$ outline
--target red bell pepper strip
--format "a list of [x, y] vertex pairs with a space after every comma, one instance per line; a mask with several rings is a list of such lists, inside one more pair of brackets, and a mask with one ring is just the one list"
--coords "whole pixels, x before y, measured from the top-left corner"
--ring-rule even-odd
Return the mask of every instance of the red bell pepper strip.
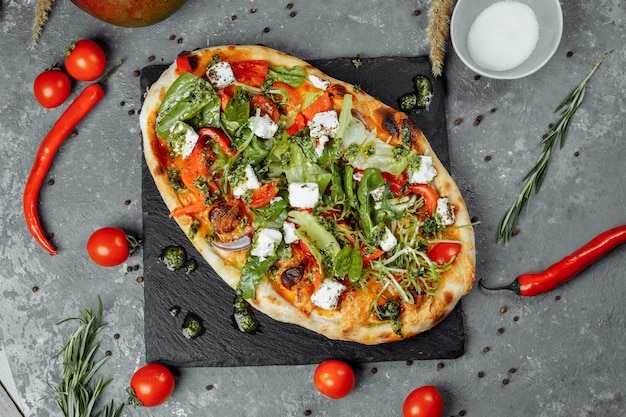
[[236, 148], [232, 146], [231, 141], [225, 133], [218, 129], [209, 127], [205, 127], [198, 130], [199, 140], [206, 141], [204, 140], [210, 139], [216, 143], [222, 152], [231, 158], [235, 156], [238, 152]]
[[520, 275], [511, 283], [505, 286], [497, 287], [488, 287], [484, 285], [483, 279], [480, 280], [480, 285], [484, 288], [490, 290], [510, 290], [521, 296], [533, 296], [545, 293], [550, 291], [573, 278], [579, 273], [592, 264], [597, 261], [613, 249], [618, 246], [626, 242], [626, 225], [622, 225], [606, 231], [600, 234], [570, 255], [565, 257], [541, 272], [525, 274]]
[[186, 206], [178, 207], [171, 211], [168, 218], [176, 218], [185, 215], [191, 214], [198, 213], [206, 209], [207, 206], [203, 200], [201, 200]]
[[273, 181], [263, 185], [252, 192], [252, 197], [249, 206], [254, 209], [260, 208], [265, 206], [269, 204], [272, 199], [278, 194], [279, 190], [278, 185], [279, 181]]
[[306, 121], [302, 113], [298, 113], [295, 118], [294, 123], [287, 129], [287, 133], [291, 136], [295, 135], [296, 133], [306, 126]]
[[60, 117], [43, 140], [37, 152], [34, 163], [26, 183], [23, 198], [23, 210], [28, 229], [37, 242], [52, 255], [57, 255], [58, 253], [45, 235], [38, 214], [38, 198], [41, 187], [56, 153], [65, 140], [80, 121], [98, 104], [105, 94], [101, 84], [122, 65], [120, 61], [97, 82], [89, 85], [74, 100]]
[[[292, 105], [296, 106], [300, 105], [300, 97], [296, 89], [289, 85], [283, 82], [275, 81], [273, 84], [273, 90], [286, 90], [288, 97], [286, 97]], [[285, 99], [285, 97], [282, 98]]]
[[408, 188], [410, 192], [421, 195], [424, 200], [426, 208], [431, 217], [435, 212], [437, 207], [437, 203], [439, 196], [435, 190], [430, 186], [426, 184], [411, 184]]
[[176, 66], [181, 72], [186, 72], [193, 73], [189, 59], [190, 58], [186, 55], [179, 55], [176, 59]]
[[261, 60], [248, 60], [250, 61], [231, 62], [230, 64], [237, 81], [254, 87], [261, 87], [261, 86], [267, 75], [269, 70], [269, 65], [267, 61]]
[[[378, 248], [376, 248], [370, 255], [363, 257], [363, 265], [365, 265], [374, 260], [378, 258], [386, 252], [382, 249]], [[361, 252], [363, 256], [363, 254], [364, 248], [361, 248]]]
[[216, 92], [218, 95], [220, 99], [220, 108], [223, 113], [228, 103], [232, 98], [234, 95], [235, 90], [235, 86], [233, 84], [222, 89], [217, 90]]
[[302, 111], [302, 113], [307, 120], [312, 120], [313, 116], [318, 113], [329, 111], [332, 107], [332, 102], [328, 92], [324, 92], [324, 94], [317, 98], [312, 104]]
[[404, 171], [401, 175], [396, 176], [390, 173], [382, 171], [381, 173], [384, 179], [388, 182], [390, 182], [390, 191], [394, 193], [396, 196], [400, 196], [403, 188], [406, 184], [408, 179], [408, 175]]

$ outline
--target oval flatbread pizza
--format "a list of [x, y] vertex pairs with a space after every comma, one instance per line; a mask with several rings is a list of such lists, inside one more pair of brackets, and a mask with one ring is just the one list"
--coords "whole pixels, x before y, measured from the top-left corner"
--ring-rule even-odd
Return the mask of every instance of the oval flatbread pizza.
[[147, 91], [140, 117], [146, 163], [166, 205], [187, 237], [221, 278], [255, 308], [277, 320], [298, 325], [333, 339], [375, 344], [402, 340], [426, 331], [441, 322], [475, 283], [475, 252], [473, 228], [460, 191], [418, 127], [405, 114], [387, 106], [356, 87], [326, 75], [303, 60], [266, 47], [241, 45], [206, 48], [182, 53]]

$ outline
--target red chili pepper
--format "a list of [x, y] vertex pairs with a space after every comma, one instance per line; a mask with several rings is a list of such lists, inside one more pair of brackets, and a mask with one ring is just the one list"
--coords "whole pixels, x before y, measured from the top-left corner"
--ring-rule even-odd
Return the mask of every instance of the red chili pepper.
[[601, 258], [616, 247], [626, 242], [626, 225], [621, 225], [602, 233], [572, 254], [564, 258], [541, 272], [520, 275], [509, 285], [498, 287], [489, 287], [485, 286], [481, 278], [480, 285], [484, 288], [490, 290], [510, 290], [522, 296], [533, 296], [548, 292], [571, 279], [587, 267]]
[[26, 182], [23, 198], [23, 210], [28, 229], [37, 242], [52, 255], [57, 255], [58, 253], [45, 235], [38, 214], [38, 198], [41, 187], [57, 151], [83, 117], [91, 111], [104, 95], [104, 91], [101, 85], [121, 64], [121, 60], [117, 65], [110, 70], [99, 82], [88, 85], [70, 105], [57, 121], [43, 140], [37, 152], [35, 160], [29, 176]]

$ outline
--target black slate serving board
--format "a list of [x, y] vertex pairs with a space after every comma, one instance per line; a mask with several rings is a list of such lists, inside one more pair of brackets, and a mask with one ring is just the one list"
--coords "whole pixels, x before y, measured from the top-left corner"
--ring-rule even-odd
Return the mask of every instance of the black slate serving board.
[[[436, 359], [452, 359], [464, 354], [465, 339], [461, 303], [438, 327], [405, 341], [375, 346], [368, 346], [350, 342], [334, 341], [297, 326], [278, 322], [256, 311], [261, 330], [252, 335], [242, 333], [236, 329], [232, 317], [232, 302], [235, 294], [200, 256], [173, 219], [168, 219], [168, 211], [144, 163], [142, 176], [143, 216], [144, 297], [146, 362], [158, 362], [177, 367], [199, 367], [314, 364], [332, 358], [354, 363], [382, 361]], [[363, 59], [357, 69], [350, 58], [311, 61], [312, 64], [333, 77], [359, 85], [364, 91], [397, 109], [396, 99], [401, 95], [412, 90], [412, 78], [418, 74], [430, 75], [430, 65], [426, 57], [384, 57]], [[433, 80], [434, 96], [429, 110], [413, 110], [409, 115], [421, 128], [445, 166], [449, 164], [443, 81], [439, 78]], [[158, 258], [167, 245], [183, 246], [189, 255], [199, 263], [197, 270], [189, 274], [182, 271], [170, 272]], [[202, 336], [191, 340], [184, 337], [181, 326], [187, 312], [201, 317], [206, 331]], [[140, 79], [141, 91], [145, 92], [167, 66], [155, 65], [142, 69]], [[175, 317], [169, 312], [174, 305], [181, 308]]]

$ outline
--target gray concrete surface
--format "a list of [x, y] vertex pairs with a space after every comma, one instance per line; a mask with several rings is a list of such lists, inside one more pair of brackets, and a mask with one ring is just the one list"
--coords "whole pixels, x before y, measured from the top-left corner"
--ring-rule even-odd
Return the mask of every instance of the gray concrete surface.
[[[104, 301], [107, 326], [100, 336], [101, 348], [112, 353], [102, 372], [113, 379], [106, 397], [122, 399], [132, 372], [144, 362], [142, 286], [136, 279], [142, 275], [140, 252], [127, 261], [132, 270], [99, 268], [89, 260], [84, 249], [87, 238], [98, 226], [115, 225], [137, 233], [141, 232], [141, 147], [137, 113], [141, 98], [133, 72], [151, 63], [171, 62], [180, 50], [229, 43], [261, 43], [307, 59], [343, 56], [422, 55], [428, 51], [425, 36], [427, 1], [296, 1], [268, 2], [241, 0], [224, 2], [191, 0], [172, 18], [148, 28], [126, 29], [102, 23], [80, 12], [69, 0], [56, 0], [38, 46], [29, 48], [35, 0], [5, 0], [0, 3], [0, 127], [0, 189], [0, 318], [5, 351], [26, 416], [43, 417], [61, 415], [55, 404], [46, 398], [46, 379], [58, 375], [60, 363], [52, 359], [71, 329], [56, 322], [96, 305], [98, 294]], [[626, 188], [624, 184], [626, 96], [625, 4], [623, 0], [563, 1], [564, 35], [556, 55], [542, 70], [524, 79], [512, 81], [477, 80], [450, 50], [445, 71], [452, 173], [464, 193], [471, 213], [482, 222], [476, 229], [478, 276], [503, 285], [522, 272], [539, 270], [566, 255], [602, 231], [625, 222]], [[344, 400], [332, 401], [319, 396], [311, 381], [314, 366], [177, 369], [177, 389], [167, 403], [154, 409], [126, 407], [126, 416], [299, 416], [310, 410], [312, 416], [399, 416], [405, 395], [419, 385], [436, 384], [444, 394], [446, 416], [624, 416], [626, 377], [625, 309], [626, 247], [620, 247], [571, 282], [546, 295], [523, 299], [507, 293], [488, 294], [475, 287], [463, 303], [468, 338], [465, 355], [457, 360], [371, 363], [358, 370], [355, 390]], [[106, 98], [78, 126], [78, 135], [64, 143], [48, 176], [55, 184], [42, 187], [40, 212], [47, 230], [53, 233], [60, 255], [52, 258], [32, 240], [22, 219], [21, 196], [37, 146], [65, 107], [47, 111], [38, 106], [31, 93], [35, 75], [51, 64], [62, 61], [65, 45], [83, 37], [102, 42], [111, 61], [124, 57], [124, 65], [107, 84]], [[614, 50], [590, 82], [584, 104], [573, 120], [566, 145], [556, 152], [542, 191], [534, 197], [519, 226], [520, 233], [506, 245], [494, 241], [498, 221], [521, 187], [521, 179], [540, 154], [539, 140], [557, 116], [551, 113], [567, 92], [584, 78], [601, 54]], [[75, 97], [85, 84], [76, 84], [71, 95]], [[473, 124], [478, 115], [484, 115], [480, 125]]]

